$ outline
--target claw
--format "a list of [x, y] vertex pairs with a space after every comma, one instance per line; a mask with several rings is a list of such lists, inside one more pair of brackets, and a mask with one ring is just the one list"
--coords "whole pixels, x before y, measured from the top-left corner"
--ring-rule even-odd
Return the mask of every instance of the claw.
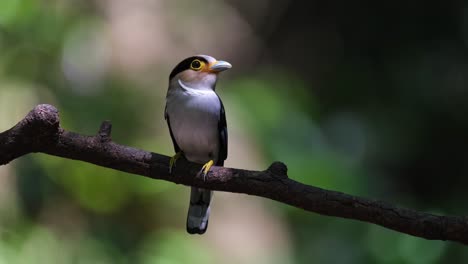
[[171, 156], [169, 167], [169, 173], [172, 174], [172, 169], [176, 167], [176, 161], [181, 157], [182, 153], [183, 152], [180, 152], [176, 153], [172, 158]]
[[209, 161], [203, 165], [203, 166], [200, 172], [202, 173], [203, 179], [205, 181], [207, 173], [209, 172], [214, 163], [214, 162], [215, 161], [211, 160]]

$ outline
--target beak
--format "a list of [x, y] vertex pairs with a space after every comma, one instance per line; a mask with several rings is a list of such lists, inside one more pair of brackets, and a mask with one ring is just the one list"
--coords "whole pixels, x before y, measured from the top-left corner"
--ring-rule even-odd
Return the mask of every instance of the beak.
[[232, 66], [231, 64], [225, 61], [216, 61], [215, 63], [210, 66], [209, 71], [214, 73], [218, 73], [226, 70], [231, 68]]

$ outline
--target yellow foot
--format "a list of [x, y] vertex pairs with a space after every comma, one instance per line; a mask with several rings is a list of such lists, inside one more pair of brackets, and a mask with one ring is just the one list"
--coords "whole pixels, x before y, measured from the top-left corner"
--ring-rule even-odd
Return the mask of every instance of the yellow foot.
[[203, 166], [200, 172], [202, 173], [203, 178], [204, 182], [207, 174], [210, 170], [214, 163], [214, 162], [215, 161], [211, 160], [209, 161], [203, 165]]
[[182, 153], [183, 152], [180, 152], [176, 153], [172, 158], [171, 156], [169, 167], [169, 173], [172, 174], [172, 169], [176, 167], [176, 161], [181, 157]]

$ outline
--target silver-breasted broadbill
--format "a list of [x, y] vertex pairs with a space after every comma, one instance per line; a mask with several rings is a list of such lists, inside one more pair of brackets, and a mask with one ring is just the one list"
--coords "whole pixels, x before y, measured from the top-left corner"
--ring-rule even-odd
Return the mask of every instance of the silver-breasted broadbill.
[[[176, 154], [170, 159], [170, 168], [171, 172], [176, 164], [177, 159], [183, 155], [189, 161], [202, 164], [201, 174], [205, 177], [213, 165], [222, 166], [227, 157], [228, 143], [227, 125], [223, 103], [215, 91], [217, 81], [219, 73], [230, 68], [231, 64], [224, 61], [219, 61], [208, 55], [198, 55], [182, 60], [171, 72], [169, 79], [169, 85], [166, 98], [165, 116]], [[210, 211], [210, 203], [214, 192], [192, 186], [187, 219], [187, 232], [191, 234], [203, 234], [207, 230]]]

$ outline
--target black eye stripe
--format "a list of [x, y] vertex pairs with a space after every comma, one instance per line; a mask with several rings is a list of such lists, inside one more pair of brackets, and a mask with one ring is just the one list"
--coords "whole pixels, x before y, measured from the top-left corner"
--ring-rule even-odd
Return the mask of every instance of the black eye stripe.
[[180, 62], [172, 71], [169, 77], [169, 81], [170, 80], [176, 75], [181, 72], [191, 68], [190, 67], [191, 63], [196, 59], [207, 64], [208, 64], [208, 61], [203, 57], [196, 56], [192, 56], [192, 57], [187, 58]]

